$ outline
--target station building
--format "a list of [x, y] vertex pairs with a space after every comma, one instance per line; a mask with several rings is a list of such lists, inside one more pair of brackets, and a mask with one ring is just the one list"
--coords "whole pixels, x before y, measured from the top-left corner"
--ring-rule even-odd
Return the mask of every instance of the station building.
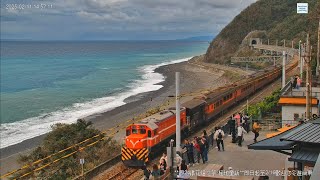
[[[287, 125], [294, 125], [298, 124], [299, 121], [304, 120], [305, 120], [306, 114], [306, 87], [300, 87], [299, 89], [295, 89], [291, 88], [290, 84], [286, 84], [288, 85], [282, 90], [279, 102], [278, 103], [281, 107], [281, 111], [282, 127], [286, 126]], [[320, 95], [320, 87], [312, 87], [311, 94], [310, 103], [311, 101], [311, 106], [310, 110], [313, 117], [319, 117], [320, 103], [319, 105]]]

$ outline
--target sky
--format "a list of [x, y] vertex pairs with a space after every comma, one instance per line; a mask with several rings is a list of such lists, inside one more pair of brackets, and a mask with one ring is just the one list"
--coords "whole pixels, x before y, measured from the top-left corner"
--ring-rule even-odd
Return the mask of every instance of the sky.
[[186, 38], [196, 36], [215, 36], [238, 14], [249, 5], [257, 0], [1, 0], [1, 39], [47, 40], [162, 40]]

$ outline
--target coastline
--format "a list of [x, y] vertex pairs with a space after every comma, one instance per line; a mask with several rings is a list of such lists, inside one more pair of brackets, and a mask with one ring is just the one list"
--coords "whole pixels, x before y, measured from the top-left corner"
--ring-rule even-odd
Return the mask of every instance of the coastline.
[[[130, 119], [135, 116], [145, 112], [151, 107], [155, 107], [169, 100], [168, 95], [175, 95], [175, 72], [180, 72], [181, 76], [181, 83], [180, 85], [181, 93], [186, 93], [196, 91], [202, 89], [218, 87], [229, 83], [231, 82], [227, 78], [223, 76], [223, 71], [216, 72], [211, 70], [205, 69], [190, 63], [190, 61], [161, 66], [155, 69], [155, 72], [159, 73], [165, 76], [165, 81], [157, 84], [164, 86], [158, 90], [139, 94], [125, 99], [126, 104], [104, 113], [97, 114], [84, 118], [85, 120], [92, 121], [94, 127], [100, 130], [106, 130]], [[1, 168], [1, 174], [19, 167], [19, 165], [16, 161], [18, 158], [20, 153], [24, 154], [29, 152], [34, 148], [41, 144], [42, 141], [46, 134], [23, 141], [23, 142], [4, 148], [0, 150], [0, 160], [1, 164], [6, 164], [7, 167]], [[123, 137], [123, 131], [118, 132], [114, 138], [120, 142]], [[185, 101], [189, 99], [186, 97]]]

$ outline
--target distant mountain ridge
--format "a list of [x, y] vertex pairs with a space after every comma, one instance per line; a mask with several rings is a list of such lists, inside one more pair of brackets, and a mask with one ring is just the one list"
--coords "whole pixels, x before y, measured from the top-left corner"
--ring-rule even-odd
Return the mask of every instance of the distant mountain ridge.
[[297, 14], [297, 3], [301, 3], [301, 0], [259, 0], [252, 4], [244, 10], [238, 15], [217, 35], [208, 48], [204, 60], [207, 62], [222, 63], [226, 63], [230, 61], [230, 57], [238, 50], [242, 41], [250, 32], [258, 30], [267, 32], [265, 37], [273, 40], [278, 39], [280, 41], [284, 39], [289, 40], [294, 40], [296, 45], [301, 40], [305, 43], [306, 34], [310, 32], [311, 42], [316, 48], [318, 21], [317, 17], [320, 16], [320, 0], [308, 0], [309, 8], [309, 14]]

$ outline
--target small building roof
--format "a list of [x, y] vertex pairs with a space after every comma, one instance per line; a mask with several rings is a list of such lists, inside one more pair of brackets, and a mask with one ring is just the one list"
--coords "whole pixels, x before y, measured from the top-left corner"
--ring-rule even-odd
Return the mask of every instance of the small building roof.
[[316, 119], [318, 120], [310, 121], [309, 122], [298, 126], [298, 127], [291, 130], [285, 135], [281, 137], [281, 140], [288, 141], [303, 142], [307, 143], [311, 143], [320, 144], [320, 119]]
[[[306, 105], [306, 98], [304, 97], [280, 97], [280, 99], [278, 103], [282, 105], [286, 104], [295, 105]], [[313, 105], [317, 105], [318, 104], [317, 99], [313, 98], [311, 101], [312, 106]]]
[[299, 162], [304, 163], [308, 163], [315, 164], [319, 155], [319, 152], [304, 150], [297, 150], [296, 152], [295, 150], [291, 156], [288, 160], [291, 161]]
[[[284, 135], [289, 133], [292, 129], [287, 131], [286, 131], [279, 134], [270, 138], [265, 139], [255, 143], [248, 145], [248, 149], [263, 150], [291, 150], [292, 148], [295, 144], [295, 142], [287, 141], [280, 141], [281, 137]], [[294, 127], [293, 129], [295, 129]]]

